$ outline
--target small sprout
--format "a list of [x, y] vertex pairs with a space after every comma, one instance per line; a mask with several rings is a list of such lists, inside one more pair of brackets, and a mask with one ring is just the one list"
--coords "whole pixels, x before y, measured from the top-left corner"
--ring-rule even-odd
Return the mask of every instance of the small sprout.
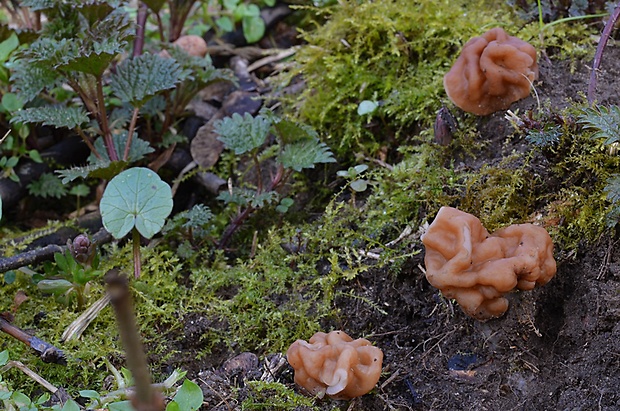
[[351, 167], [347, 170], [341, 170], [337, 172], [337, 175], [351, 181], [350, 184], [351, 189], [356, 192], [364, 192], [367, 188], [367, 180], [358, 177], [367, 170], [368, 166], [364, 164]]
[[281, 200], [278, 206], [276, 206], [276, 211], [283, 214], [287, 212], [292, 205], [294, 204], [294, 200], [290, 198], [286, 197]]

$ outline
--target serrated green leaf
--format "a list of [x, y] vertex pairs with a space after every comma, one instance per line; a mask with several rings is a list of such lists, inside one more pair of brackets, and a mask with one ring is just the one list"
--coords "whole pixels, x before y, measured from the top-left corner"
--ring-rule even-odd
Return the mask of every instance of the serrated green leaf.
[[256, 191], [234, 187], [231, 192], [229, 191], [224, 191], [220, 192], [216, 199], [223, 201], [227, 204], [231, 203], [243, 206], [247, 205], [252, 199], [256, 195]]
[[592, 108], [583, 109], [583, 114], [579, 116], [578, 123], [582, 124], [587, 128], [592, 129], [596, 132], [591, 137], [595, 139], [600, 138], [606, 140], [603, 142], [607, 145], [620, 141], [620, 107], [615, 105], [609, 106], [611, 107], [599, 106]]
[[[141, 160], [146, 155], [154, 151], [154, 150], [147, 141], [141, 139], [134, 135], [131, 142], [127, 160], [129, 162], [135, 162]], [[103, 137], [99, 137], [94, 143], [94, 146], [98, 153], [101, 155], [102, 159], [98, 159], [94, 154], [91, 154], [88, 159], [90, 164], [97, 164], [103, 161], [108, 163], [110, 160]], [[112, 135], [112, 140], [117, 154], [122, 157], [126, 146], [128, 131], [124, 131]]]
[[12, 74], [10, 79], [13, 85], [13, 89], [23, 100], [26, 103], [33, 100], [42, 90], [54, 88], [59, 83], [60, 75], [44, 64], [40, 64], [36, 62], [31, 62], [21, 59], [11, 63]]
[[27, 7], [34, 11], [49, 9], [55, 6], [56, 2], [53, 0], [22, 0], [21, 5], [23, 7]]
[[31, 195], [43, 198], [61, 198], [67, 194], [67, 187], [63, 183], [61, 179], [52, 173], [44, 173], [39, 178], [28, 185], [28, 190]]
[[56, 170], [56, 172], [62, 179], [62, 183], [66, 184], [78, 178], [87, 178], [87, 177], [104, 179], [105, 180], [109, 180], [117, 175], [127, 167], [128, 163], [124, 161], [120, 161], [110, 162], [109, 160], [105, 160], [90, 165], [63, 170]]
[[286, 168], [294, 170], [298, 172], [305, 168], [313, 168], [316, 163], [327, 163], [336, 162], [335, 158], [327, 145], [315, 139], [309, 139], [307, 140], [291, 144], [285, 146], [278, 156], [278, 162]]
[[130, 103], [135, 107], [141, 107], [149, 98], [162, 91], [171, 89], [182, 80], [182, 70], [179, 64], [172, 59], [153, 54], [145, 54], [134, 58], [125, 60], [117, 69], [116, 73], [112, 76], [110, 85], [114, 93], [122, 100]]
[[169, 185], [161, 180], [159, 176], [151, 170], [146, 168], [137, 167], [126, 170], [115, 177], [108, 183], [101, 200], [100, 207], [104, 227], [117, 239], [123, 238], [127, 234], [135, 227], [144, 238], [150, 238], [162, 229], [166, 218], [170, 214], [173, 204], [172, 193]]
[[261, 146], [265, 141], [271, 127], [271, 123], [267, 118], [260, 116], [252, 117], [248, 112], [242, 117], [239, 113], [234, 113], [231, 117], [227, 117], [214, 123], [214, 132], [219, 135], [218, 140], [222, 141], [226, 148], [234, 151], [238, 155], [251, 151]]
[[16, 112], [10, 121], [20, 123], [39, 123], [60, 128], [66, 128], [73, 129], [84, 124], [89, 122], [89, 118], [87, 113], [81, 106], [75, 107], [68, 107], [60, 105], [46, 105], [46, 106], [27, 108]]
[[186, 379], [180, 388], [174, 396], [173, 400], [179, 407], [178, 409], [185, 411], [193, 411], [198, 410], [201, 406], [203, 402], [204, 397], [201, 388], [197, 384], [193, 382], [188, 379]]

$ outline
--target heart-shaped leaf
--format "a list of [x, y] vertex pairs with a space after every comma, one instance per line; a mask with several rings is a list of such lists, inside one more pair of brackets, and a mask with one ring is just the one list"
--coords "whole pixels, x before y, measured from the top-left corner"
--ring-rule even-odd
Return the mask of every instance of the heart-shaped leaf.
[[166, 218], [170, 213], [173, 205], [172, 193], [170, 186], [159, 178], [158, 174], [147, 168], [137, 167], [126, 170], [119, 174], [111, 180], [105, 190], [100, 203], [100, 208], [104, 227], [117, 239], [124, 237], [135, 227], [142, 236], [150, 238], [162, 229]]

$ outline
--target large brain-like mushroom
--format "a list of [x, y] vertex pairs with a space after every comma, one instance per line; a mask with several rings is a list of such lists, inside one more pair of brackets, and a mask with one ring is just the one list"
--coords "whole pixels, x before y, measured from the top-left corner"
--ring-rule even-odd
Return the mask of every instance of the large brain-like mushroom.
[[342, 331], [333, 331], [329, 333], [319, 332], [313, 335], [308, 342], [301, 340], [295, 341], [287, 351], [287, 360], [295, 371], [294, 381], [311, 394], [321, 398], [326, 394], [334, 399], [349, 399], [367, 394], [376, 384], [381, 373], [383, 354], [380, 349], [372, 345], [368, 340], [361, 338], [354, 340]]
[[536, 51], [529, 43], [509, 35], [502, 28], [495, 28], [488, 31], [481, 36], [472, 38], [465, 44], [461, 53], [451, 69], [444, 77], [444, 86], [449, 98], [459, 107], [465, 111], [478, 115], [486, 115], [497, 111], [507, 109], [513, 102], [529, 96], [531, 84], [538, 76], [538, 69]]
[[553, 242], [545, 229], [531, 224], [519, 224], [506, 227], [491, 234], [483, 227], [479, 219], [474, 216], [451, 207], [442, 207], [431, 225], [422, 237], [426, 252], [425, 256], [426, 276], [431, 285], [441, 290], [446, 297], [456, 299], [465, 313], [479, 320], [486, 320], [503, 315], [508, 307], [508, 301], [503, 295], [514, 289], [531, 290], [537, 285], [545, 285], [556, 273], [556, 263], [553, 256]]

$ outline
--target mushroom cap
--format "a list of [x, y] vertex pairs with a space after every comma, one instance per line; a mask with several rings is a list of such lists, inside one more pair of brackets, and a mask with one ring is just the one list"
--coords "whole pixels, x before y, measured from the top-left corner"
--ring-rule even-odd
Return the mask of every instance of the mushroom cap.
[[342, 331], [333, 331], [329, 333], [319, 332], [312, 336], [309, 341], [297, 340], [287, 349], [287, 360], [295, 371], [294, 381], [312, 395], [321, 398], [326, 394], [334, 399], [349, 399], [366, 394], [375, 386], [379, 379], [381, 373], [383, 354], [381, 350], [373, 345], [367, 340], [362, 338], [354, 340]]
[[479, 37], [472, 38], [465, 44], [459, 56], [450, 70], [444, 77], [444, 87], [449, 98], [457, 106], [465, 111], [478, 115], [487, 115], [500, 110], [508, 109], [511, 104], [529, 95], [532, 82], [538, 78], [538, 68], [536, 50], [528, 43], [516, 37], [510, 36], [500, 27], [488, 31]]
[[430, 284], [441, 290], [446, 297], [456, 299], [465, 313], [479, 320], [486, 320], [503, 315], [508, 308], [508, 302], [504, 295], [514, 289], [531, 290], [537, 285], [545, 285], [556, 273], [556, 263], [553, 256], [553, 242], [545, 229], [531, 224], [518, 224], [507, 227], [490, 234], [482, 225], [479, 219], [472, 215], [450, 207], [442, 207], [422, 238], [426, 251], [425, 257], [426, 277]]

